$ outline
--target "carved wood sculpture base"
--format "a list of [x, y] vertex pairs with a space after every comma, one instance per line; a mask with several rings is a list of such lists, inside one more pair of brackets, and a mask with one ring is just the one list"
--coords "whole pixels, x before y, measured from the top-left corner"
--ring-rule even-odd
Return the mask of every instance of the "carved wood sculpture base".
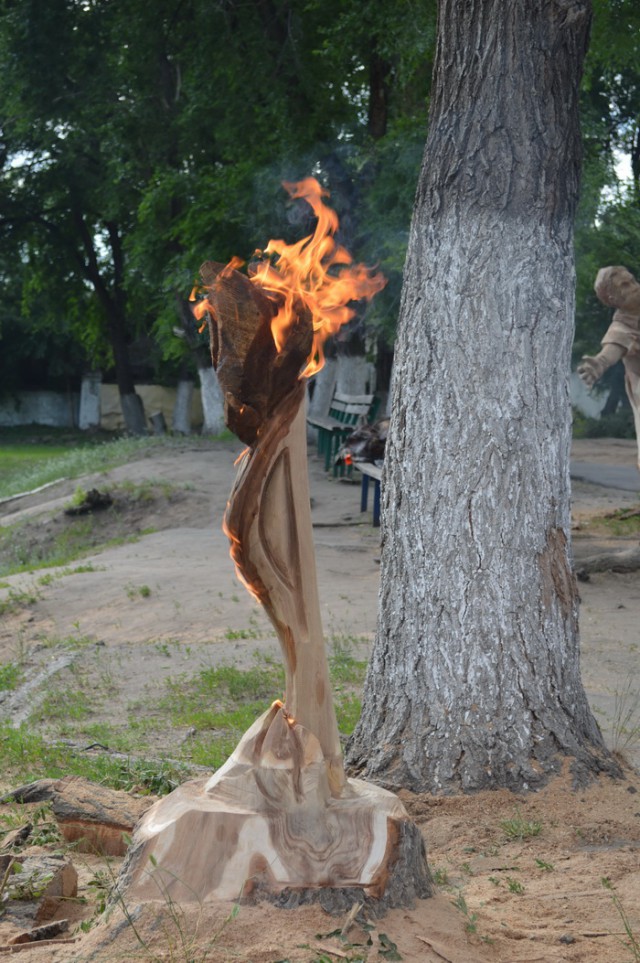
[[119, 887], [128, 900], [170, 899], [176, 902], [237, 899], [261, 896], [289, 906], [318, 899], [327, 910], [348, 910], [356, 899], [368, 904], [371, 915], [380, 915], [388, 906], [408, 905], [432, 892], [422, 838], [395, 795], [376, 786], [345, 778], [329, 679], [318, 599], [308, 485], [303, 384], [298, 384], [284, 399], [242, 461], [224, 519], [238, 574], [263, 606], [278, 633], [286, 669], [285, 703], [276, 702], [245, 734], [228, 762], [210, 778], [187, 783], [151, 807], [137, 828]]
[[347, 780], [340, 797], [331, 796], [324, 757], [316, 737], [291, 721], [277, 702], [246, 732], [229, 761], [210, 778], [188, 782], [154, 805], [139, 824], [120, 884], [129, 902], [168, 898], [178, 903], [194, 901], [268, 899], [289, 907], [317, 899], [329, 912], [348, 911], [355, 900], [365, 903], [375, 916], [392, 906], [408, 905], [431, 894], [431, 887], [422, 840], [398, 798], [388, 791], [359, 780]]

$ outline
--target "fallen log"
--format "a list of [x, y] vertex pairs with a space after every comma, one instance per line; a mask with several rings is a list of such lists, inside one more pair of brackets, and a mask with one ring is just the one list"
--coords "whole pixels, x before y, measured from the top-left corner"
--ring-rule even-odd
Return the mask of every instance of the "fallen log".
[[632, 548], [616, 552], [606, 552], [583, 559], [576, 565], [576, 574], [578, 578], [598, 572], [630, 573], [640, 570], [640, 545]]
[[123, 856], [127, 848], [126, 837], [131, 833], [142, 816], [155, 802], [156, 796], [136, 797], [126, 792], [111, 789], [78, 777], [65, 777], [59, 780], [42, 779], [18, 788], [2, 797], [1, 802], [16, 801], [22, 803], [50, 801], [53, 813], [64, 839], [79, 851], [115, 856]]

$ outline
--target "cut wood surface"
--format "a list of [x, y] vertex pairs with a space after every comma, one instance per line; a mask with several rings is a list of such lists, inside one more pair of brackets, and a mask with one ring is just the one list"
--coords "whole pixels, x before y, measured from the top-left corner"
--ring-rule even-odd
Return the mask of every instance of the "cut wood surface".
[[7, 878], [6, 890], [11, 900], [38, 901], [38, 906], [35, 916], [36, 922], [50, 920], [56, 913], [64, 902], [77, 897], [78, 874], [70, 859], [60, 854], [37, 854], [23, 857], [19, 864], [19, 871], [13, 873]]
[[431, 889], [422, 840], [395, 794], [359, 780], [347, 780], [339, 796], [332, 795], [321, 745], [311, 733], [292, 721], [277, 702], [248, 730], [228, 762], [209, 779], [189, 782], [156, 803], [143, 819], [134, 836], [134, 845], [120, 882], [128, 900], [170, 899], [176, 902], [205, 901], [213, 899], [281, 898], [290, 907], [317, 897], [330, 912], [346, 912], [359, 897], [376, 916], [376, 908], [411, 904], [416, 898], [430, 896]]

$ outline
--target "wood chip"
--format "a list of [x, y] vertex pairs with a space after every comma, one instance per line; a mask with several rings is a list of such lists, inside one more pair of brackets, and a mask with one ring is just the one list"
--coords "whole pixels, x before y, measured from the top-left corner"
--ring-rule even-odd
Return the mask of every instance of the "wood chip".
[[432, 941], [426, 938], [419, 936], [415, 937], [428, 946], [437, 957], [441, 959], [447, 963], [453, 963], [450, 957], [444, 955], [436, 946]]
[[352, 907], [347, 916], [341, 931], [341, 936], [344, 937], [352, 926], [358, 914], [364, 905], [363, 903], [355, 902]]
[[318, 950], [340, 958], [349, 959], [350, 954], [336, 948], [331, 947], [324, 944], [316, 944]]

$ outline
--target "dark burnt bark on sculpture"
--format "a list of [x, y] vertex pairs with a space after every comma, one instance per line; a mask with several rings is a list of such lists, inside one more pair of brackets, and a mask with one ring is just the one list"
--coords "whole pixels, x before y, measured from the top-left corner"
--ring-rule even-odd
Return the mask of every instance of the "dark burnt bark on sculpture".
[[248, 445], [254, 444], [260, 430], [269, 419], [282, 399], [295, 387], [300, 372], [311, 350], [313, 337], [312, 321], [308, 311], [302, 305], [287, 332], [284, 349], [278, 353], [271, 330], [271, 324], [279, 304], [267, 296], [242, 273], [215, 262], [205, 262], [201, 268], [201, 275], [207, 291], [207, 300], [211, 308], [208, 319], [213, 364], [225, 398], [225, 419], [229, 429]]

